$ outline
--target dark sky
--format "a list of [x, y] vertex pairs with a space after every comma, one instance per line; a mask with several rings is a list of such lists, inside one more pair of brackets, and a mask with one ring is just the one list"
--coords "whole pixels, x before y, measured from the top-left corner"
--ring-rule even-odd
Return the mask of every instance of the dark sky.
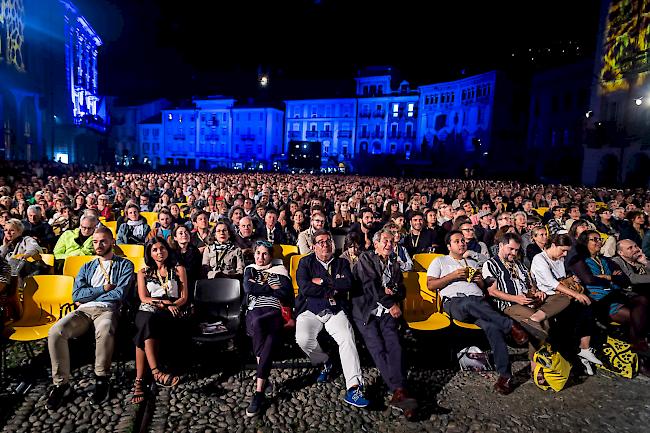
[[[275, 97], [313, 97], [320, 91], [325, 96], [342, 86], [351, 89], [357, 69], [369, 65], [392, 65], [400, 71], [403, 79], [419, 84], [459, 78], [462, 72], [470, 74], [518, 63], [510, 56], [515, 51], [520, 59], [528, 48], [558, 47], [560, 42], [574, 41], [585, 53], [593, 50], [597, 36], [599, 0], [477, 1], [403, 0], [388, 1], [376, 0], [187, 1], [121, 0], [83, 0], [93, 5], [83, 10], [106, 41], [100, 56], [100, 89], [103, 94], [129, 97], [133, 99], [157, 97], [189, 97], [193, 95], [224, 94], [242, 97], [255, 94], [257, 73], [261, 70], [270, 74], [271, 84], [268, 91]], [[328, 80], [316, 85], [313, 80]]]

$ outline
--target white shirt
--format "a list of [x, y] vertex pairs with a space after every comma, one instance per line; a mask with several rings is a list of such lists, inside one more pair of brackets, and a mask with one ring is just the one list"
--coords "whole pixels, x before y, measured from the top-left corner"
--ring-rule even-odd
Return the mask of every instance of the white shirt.
[[562, 278], [566, 277], [566, 273], [564, 265], [564, 257], [557, 260], [551, 260], [548, 256], [545, 251], [534, 256], [531, 265], [531, 276], [535, 281], [538, 288], [548, 295], [553, 295], [557, 292], [555, 290], [559, 283], [558, 278]]
[[[448, 256], [439, 257], [433, 260], [429, 266], [427, 272], [428, 277], [440, 278], [449, 274], [458, 269], [464, 268], [468, 266], [475, 268], [479, 268], [478, 263], [471, 258], [458, 260]], [[461, 294], [468, 296], [485, 296], [480, 287], [475, 282], [459, 281], [455, 281], [443, 288], [440, 292], [441, 296], [446, 297], [455, 297]]]
[[[110, 277], [112, 273], [112, 260], [102, 261], [98, 259], [99, 261], [98, 265], [91, 279], [91, 287], [102, 287], [108, 283], [104, 272], [108, 273]], [[116, 307], [117, 303], [113, 302], [89, 301], [91, 302], [82, 303], [78, 308], [92, 308], [96, 307], [101, 308], [111, 308]], [[101, 266], [104, 270], [103, 273]]]

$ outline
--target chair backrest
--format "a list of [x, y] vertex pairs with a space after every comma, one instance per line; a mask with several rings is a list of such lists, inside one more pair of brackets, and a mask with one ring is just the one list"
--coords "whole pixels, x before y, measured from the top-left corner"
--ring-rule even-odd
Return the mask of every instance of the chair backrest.
[[117, 230], [117, 221], [106, 221], [101, 223], [103, 225], [109, 229], [112, 233], [114, 238], [116, 238]]
[[297, 254], [290, 257], [290, 262], [289, 271], [292, 283], [294, 290], [294, 295], [297, 296], [298, 294], [298, 285], [296, 277], [296, 274], [300, 259], [306, 255]]
[[115, 245], [114, 251], [116, 255], [127, 257], [144, 257], [144, 246], [135, 244], [121, 244], [119, 245]]
[[230, 320], [234, 320], [239, 318], [241, 311], [241, 283], [238, 279], [220, 278], [214, 278], [212, 279], [203, 279], [196, 281], [194, 295], [194, 303], [196, 307], [199, 318], [206, 318], [210, 319], [221, 318]]
[[297, 246], [293, 245], [277, 244], [273, 244], [273, 258], [278, 259], [276, 258], [282, 259], [283, 263], [284, 263], [285, 267], [289, 268], [290, 264], [290, 258], [295, 255], [299, 254], [299, 249]]
[[140, 212], [140, 215], [146, 219], [148, 225], [152, 228], [156, 225], [155, 224], [158, 220], [158, 212]]
[[343, 250], [346, 236], [344, 235], [333, 235], [333, 238], [335, 249], [341, 251]]
[[[54, 265], [55, 259], [53, 254], [40, 253], [41, 260], [47, 265], [53, 267]], [[36, 262], [33, 257], [26, 258], [28, 262]]]
[[426, 285], [426, 272], [403, 272], [404, 282], [406, 290], [406, 296], [403, 302], [403, 313], [404, 319], [408, 322], [415, 322], [425, 320], [432, 314], [438, 311], [436, 304], [424, 300], [421, 294], [421, 285], [423, 280]]
[[542, 218], [545, 214], [549, 209], [548, 207], [547, 207], [540, 207], [536, 209], [532, 209], [535, 210]]
[[442, 257], [444, 254], [432, 253], [421, 253], [417, 254], [414, 254], [412, 258], [414, 263], [416, 263], [421, 268], [416, 270], [422, 270], [426, 271], [433, 260], [438, 257]]
[[67, 256], [64, 262], [63, 271], [63, 275], [72, 277], [76, 278], [82, 266], [86, 263], [94, 260], [98, 256]]
[[134, 265], [134, 272], [136, 273], [145, 268], [146, 266], [145, 260], [144, 257], [131, 257], [127, 256], [126, 258], [131, 261]]
[[[25, 292], [31, 292], [33, 302], [43, 311], [58, 319], [62, 305], [72, 304], [72, 293], [74, 282], [74, 278], [66, 275], [36, 275], [25, 280]], [[27, 289], [30, 285], [35, 285], [34, 289]]]

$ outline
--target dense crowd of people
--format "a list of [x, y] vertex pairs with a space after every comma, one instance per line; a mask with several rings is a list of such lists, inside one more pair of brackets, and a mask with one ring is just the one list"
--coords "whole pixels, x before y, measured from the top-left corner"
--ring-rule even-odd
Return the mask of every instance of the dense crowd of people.
[[[256, 389], [246, 413], [253, 416], [261, 410], [273, 355], [286, 321], [294, 322], [297, 344], [321, 371], [317, 381], [328, 381], [334, 366], [316, 338], [323, 328], [337, 343], [347, 390], [344, 401], [357, 407], [368, 406], [354, 333], [362, 338], [392, 395], [390, 403], [411, 417], [418, 405], [407, 390], [401, 344], [401, 303], [405, 296], [402, 272], [413, 271], [415, 253], [441, 253], [427, 269], [427, 288], [442, 297], [442, 308], [454, 319], [477, 324], [485, 332], [494, 355], [498, 378], [494, 388], [505, 395], [513, 390], [506, 338], [529, 345], [531, 371], [535, 371], [532, 355], [548, 337], [552, 327], [561, 325], [575, 344], [575, 361], [593, 375], [592, 365], [601, 363], [590, 340], [600, 327], [615, 321], [623, 326], [635, 352], [647, 356], [650, 235], [650, 192], [646, 190], [523, 184], [507, 181], [272, 174], [65, 172], [59, 167], [31, 165], [0, 177], [0, 295], [4, 323], [19, 316], [18, 289], [26, 277], [48, 271], [39, 254], [54, 253], [57, 268], [67, 256], [94, 255], [99, 257], [83, 266], [75, 281], [73, 297], [78, 307], [53, 326], [48, 341], [54, 385], [48, 398], [48, 407], [56, 409], [70, 392], [68, 339], [78, 337], [94, 324], [96, 347], [96, 402], [108, 399], [110, 367], [120, 302], [124, 302], [130, 284], [135, 284], [139, 307], [135, 316], [136, 376], [132, 403], [144, 401], [149, 379], [163, 386], [175, 386], [181, 379], [161, 368], [158, 344], [176, 334], [178, 321], [190, 315], [194, 284], [200, 279], [229, 278], [242, 281], [244, 322], [258, 363]], [[296, 274], [297, 298], [287, 268], [273, 260], [273, 244], [296, 245], [302, 255]], [[145, 268], [133, 276], [134, 264], [114, 253], [114, 244], [145, 244]], [[157, 221], [151, 226], [141, 212], [157, 212]], [[114, 233], [105, 226], [115, 220]]]

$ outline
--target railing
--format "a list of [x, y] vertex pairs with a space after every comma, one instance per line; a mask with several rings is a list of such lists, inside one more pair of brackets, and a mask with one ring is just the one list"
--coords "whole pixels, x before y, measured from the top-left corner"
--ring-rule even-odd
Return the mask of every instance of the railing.
[[378, 132], [376, 131], [372, 133], [372, 138], [383, 138], [384, 136], [384, 132], [382, 131]]
[[309, 138], [318, 138], [318, 131], [307, 131], [306, 133], [306, 137]]
[[375, 110], [372, 115], [372, 117], [379, 118], [384, 118], [386, 113], [385, 110]]
[[320, 131], [320, 134], [319, 134], [321, 138], [331, 138], [333, 134], [332, 131]]
[[338, 132], [338, 137], [341, 138], [352, 138], [352, 131], [346, 130], [342, 130]]
[[369, 111], [362, 111], [359, 113], [359, 117], [364, 118], [370, 118], [371, 116], [371, 112]]
[[359, 137], [362, 138], [369, 138], [370, 136], [369, 132], [363, 132], [363, 131], [359, 133]]
[[388, 136], [388, 138], [393, 139], [399, 139], [401, 137], [401, 133], [397, 132], [398, 133], [390, 133]]
[[254, 141], [255, 139], [255, 135], [253, 134], [242, 134], [240, 137], [242, 141], [248, 141], [246, 140]]
[[174, 134], [173, 137], [174, 140], [186, 140], [186, 138], [184, 134]]
[[303, 137], [300, 131], [289, 131], [289, 138], [291, 139], [295, 139]]
[[220, 140], [219, 139], [219, 135], [217, 134], [206, 134], [204, 137], [205, 140], [216, 141]]

